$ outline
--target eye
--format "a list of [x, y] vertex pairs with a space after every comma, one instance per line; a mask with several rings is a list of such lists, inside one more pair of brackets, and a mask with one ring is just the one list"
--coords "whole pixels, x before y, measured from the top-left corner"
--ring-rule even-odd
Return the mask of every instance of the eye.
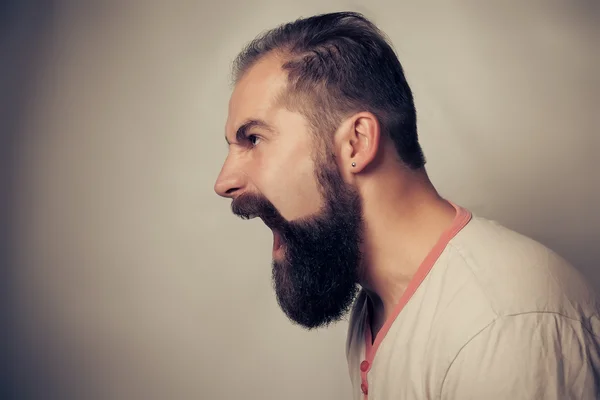
[[249, 141], [252, 146], [256, 146], [260, 141], [262, 139], [258, 136], [254, 134], [251, 134], [247, 136], [247, 140]]

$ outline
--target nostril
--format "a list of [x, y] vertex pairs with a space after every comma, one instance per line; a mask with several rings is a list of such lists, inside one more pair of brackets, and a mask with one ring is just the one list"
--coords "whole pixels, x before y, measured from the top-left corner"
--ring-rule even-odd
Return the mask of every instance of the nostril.
[[227, 192], [224, 192], [228, 195], [230, 195], [234, 193], [240, 189], [238, 188], [231, 188], [225, 191]]

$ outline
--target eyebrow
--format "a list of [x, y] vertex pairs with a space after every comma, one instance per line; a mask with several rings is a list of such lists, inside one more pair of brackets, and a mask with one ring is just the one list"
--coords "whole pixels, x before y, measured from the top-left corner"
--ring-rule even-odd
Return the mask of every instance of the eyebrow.
[[[261, 128], [266, 130], [270, 132], [274, 132], [274, 129], [268, 124], [264, 121], [259, 119], [251, 119], [242, 124], [237, 130], [235, 137], [237, 142], [240, 142], [246, 139], [247, 134], [250, 129], [255, 128]], [[228, 145], [231, 145], [231, 143], [225, 134], [225, 139]]]

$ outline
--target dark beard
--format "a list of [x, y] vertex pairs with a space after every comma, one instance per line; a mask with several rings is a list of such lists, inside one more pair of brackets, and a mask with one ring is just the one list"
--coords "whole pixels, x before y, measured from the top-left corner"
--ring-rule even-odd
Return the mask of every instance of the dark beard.
[[272, 276], [278, 304], [291, 321], [309, 329], [326, 326], [343, 318], [349, 310], [357, 292], [361, 255], [360, 251], [361, 243], [362, 212], [360, 198], [356, 190], [345, 183], [334, 165], [324, 165], [319, 168], [318, 179], [321, 187], [324, 203], [322, 210], [316, 215], [293, 221], [286, 221], [272, 204], [264, 197], [252, 194], [244, 194], [235, 199], [232, 204], [232, 211], [241, 218], [261, 217], [270, 228], [279, 232], [285, 254], [283, 260], [273, 262]]

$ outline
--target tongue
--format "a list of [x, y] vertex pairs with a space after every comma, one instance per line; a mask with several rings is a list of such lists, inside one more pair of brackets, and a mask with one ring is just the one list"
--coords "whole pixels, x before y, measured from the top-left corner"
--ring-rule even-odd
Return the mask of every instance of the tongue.
[[274, 230], [273, 233], [273, 250], [277, 250], [281, 245], [281, 238], [278, 232]]

